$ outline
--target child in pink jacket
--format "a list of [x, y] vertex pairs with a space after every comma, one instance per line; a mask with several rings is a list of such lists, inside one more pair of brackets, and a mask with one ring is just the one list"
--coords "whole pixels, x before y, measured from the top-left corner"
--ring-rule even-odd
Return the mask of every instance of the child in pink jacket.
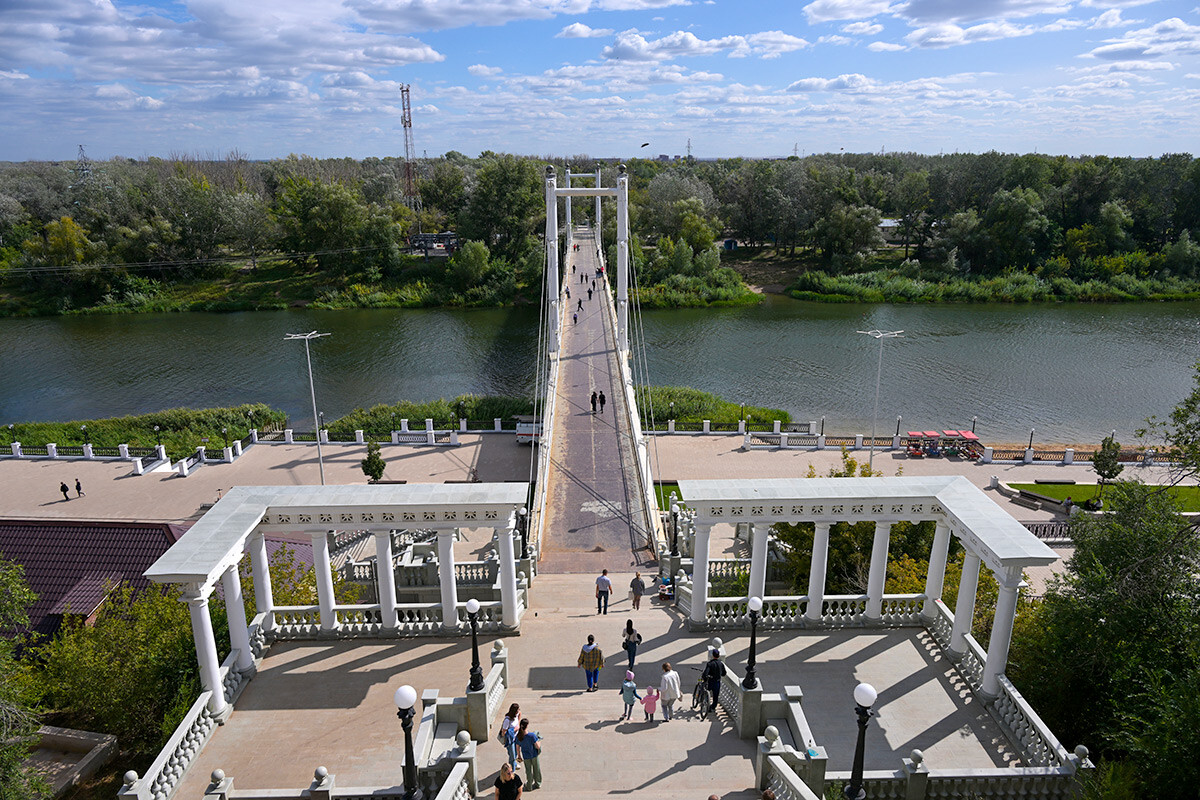
[[647, 687], [645, 695], [641, 700], [644, 707], [646, 721], [654, 721], [654, 717], [659, 697], [658, 691], [653, 686]]

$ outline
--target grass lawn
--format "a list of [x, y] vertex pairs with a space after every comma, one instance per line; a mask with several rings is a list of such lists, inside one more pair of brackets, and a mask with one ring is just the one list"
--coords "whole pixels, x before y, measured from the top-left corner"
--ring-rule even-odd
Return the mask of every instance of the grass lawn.
[[[659, 507], [660, 510], [669, 511], [670, 507], [670, 496], [673, 492], [679, 496], [678, 482], [656, 482], [656, 490]], [[686, 505], [680, 501], [681, 506]]]
[[[1055, 484], [1011, 483], [1013, 489], [1031, 492], [1060, 501], [1070, 496], [1073, 502], [1077, 504], [1094, 497], [1098, 492], [1098, 486], [1094, 484]], [[1200, 511], [1200, 486], [1183, 486], [1165, 487], [1182, 511]]]

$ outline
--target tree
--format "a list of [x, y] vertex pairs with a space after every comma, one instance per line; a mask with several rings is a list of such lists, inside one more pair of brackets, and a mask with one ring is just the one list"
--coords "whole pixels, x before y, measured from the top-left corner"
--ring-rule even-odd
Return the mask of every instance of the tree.
[[1102, 441], [1100, 448], [1093, 456], [1093, 469], [1099, 477], [1097, 500], [1101, 499], [1105, 482], [1113, 480], [1125, 469], [1119, 460], [1121, 445], [1110, 435]]
[[386, 468], [386, 463], [381, 455], [381, 448], [378, 442], [372, 441], [367, 444], [367, 456], [361, 462], [361, 467], [364, 474], [374, 482], [379, 482], [382, 478]]
[[37, 599], [26, 583], [21, 565], [0, 558], [0, 630], [4, 635], [0, 637], [0, 800], [31, 800], [41, 795], [45, 788], [42, 781], [25, 771], [23, 764], [37, 731], [37, 721], [27, 671], [15, 658], [13, 635], [28, 624], [27, 608]]
[[851, 258], [865, 253], [883, 244], [883, 237], [879, 230], [880, 216], [878, 209], [867, 206], [838, 203], [824, 216], [817, 221], [814, 232], [815, 243], [826, 260], [832, 261]]
[[357, 254], [350, 251], [358, 246], [366, 217], [366, 208], [359, 193], [340, 183], [323, 183], [304, 177], [292, 176], [285, 180], [276, 207], [276, 214], [282, 229], [282, 244], [285, 249], [297, 254], [294, 258], [298, 263], [305, 263], [314, 256], [321, 271], [349, 272], [358, 262]]
[[481, 241], [496, 255], [514, 262], [521, 257], [528, 245], [527, 237], [537, 232], [538, 225], [544, 222], [544, 205], [542, 176], [538, 166], [534, 161], [510, 155], [497, 155], [491, 154], [477, 171], [475, 185], [459, 221], [461, 238]]

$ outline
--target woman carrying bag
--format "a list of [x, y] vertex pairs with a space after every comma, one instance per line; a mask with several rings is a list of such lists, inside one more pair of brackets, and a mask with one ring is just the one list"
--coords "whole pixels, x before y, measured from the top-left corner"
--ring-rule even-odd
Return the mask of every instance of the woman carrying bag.
[[626, 651], [628, 655], [628, 664], [629, 668], [633, 668], [638, 647], [642, 641], [642, 635], [635, 630], [631, 619], [627, 621], [623, 634], [623, 641], [622, 646]]

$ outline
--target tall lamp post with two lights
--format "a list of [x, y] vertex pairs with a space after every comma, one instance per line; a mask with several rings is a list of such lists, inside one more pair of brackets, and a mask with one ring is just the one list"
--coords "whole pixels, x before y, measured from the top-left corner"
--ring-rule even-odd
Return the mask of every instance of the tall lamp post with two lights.
[[316, 331], [303, 334], [285, 334], [285, 341], [304, 340], [310, 387], [314, 422], [317, 426], [317, 438], [316, 442], [321, 482], [325, 486], [325, 478], [323, 468], [323, 458], [320, 433], [321, 423], [318, 415], [315, 397], [315, 388], [313, 377], [309, 342], [313, 339], [329, 336], [329, 333], [320, 333]]
[[868, 331], [857, 331], [857, 333], [871, 336], [879, 341], [879, 353], [878, 357], [875, 399], [872, 421], [872, 429], [869, 462], [869, 470], [873, 475], [873, 458], [875, 447], [876, 424], [877, 420], [880, 389], [883, 348], [884, 339], [897, 338], [902, 336], [904, 330], [890, 331], [875, 329]]

